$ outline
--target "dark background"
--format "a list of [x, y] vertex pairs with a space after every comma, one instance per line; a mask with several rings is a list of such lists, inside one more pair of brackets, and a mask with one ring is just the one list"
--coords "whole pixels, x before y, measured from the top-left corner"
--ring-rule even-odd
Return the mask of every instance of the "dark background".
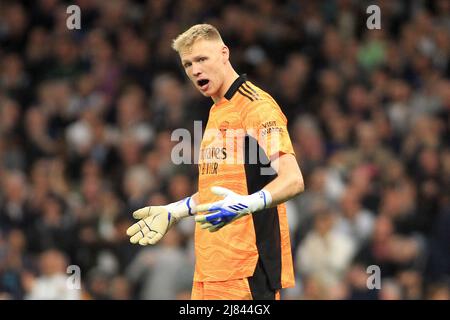
[[[282, 292], [282, 299], [449, 299], [450, 247], [450, 81], [450, 2], [445, 0], [427, 1], [254, 1], [137, 1], [127, 0], [95, 1], [2, 1], [0, 8], [0, 297], [7, 299], [189, 299], [193, 269], [193, 221], [184, 221], [170, 232], [159, 245], [148, 249], [130, 245], [125, 230], [132, 222], [131, 212], [145, 205], [173, 202], [196, 192], [197, 165], [173, 166], [170, 155], [174, 143], [169, 138], [175, 128], [193, 128], [193, 120], [206, 121], [212, 101], [201, 96], [188, 81], [171, 46], [172, 39], [194, 24], [206, 22], [217, 26], [230, 50], [233, 67], [275, 98], [288, 118], [291, 137], [306, 183], [306, 192], [287, 204], [297, 281], [297, 287]], [[66, 7], [74, 3], [81, 7], [81, 30], [66, 29]], [[376, 3], [381, 8], [381, 30], [366, 29], [366, 7]], [[66, 265], [80, 266], [82, 290], [67, 290]], [[382, 290], [367, 290], [368, 265], [380, 266]]]

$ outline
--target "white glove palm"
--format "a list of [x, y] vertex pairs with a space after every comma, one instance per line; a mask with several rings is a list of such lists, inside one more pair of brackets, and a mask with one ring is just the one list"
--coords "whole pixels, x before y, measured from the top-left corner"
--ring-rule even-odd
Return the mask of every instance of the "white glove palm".
[[195, 206], [193, 198], [189, 197], [174, 203], [163, 206], [150, 206], [142, 208], [133, 212], [133, 217], [140, 220], [127, 229], [127, 235], [130, 236], [130, 242], [134, 244], [138, 243], [141, 245], [156, 244], [167, 232], [173, 225], [181, 219], [195, 213]]
[[216, 202], [197, 206], [197, 211], [207, 211], [211, 213], [204, 215], [198, 215], [195, 217], [195, 221], [201, 224], [201, 229], [207, 229], [211, 232], [217, 231], [231, 222], [244, 216], [263, 209], [269, 206], [272, 200], [270, 193], [265, 189], [250, 195], [240, 195], [226, 188], [220, 187], [212, 187], [211, 190], [214, 194], [225, 197], [224, 199]]

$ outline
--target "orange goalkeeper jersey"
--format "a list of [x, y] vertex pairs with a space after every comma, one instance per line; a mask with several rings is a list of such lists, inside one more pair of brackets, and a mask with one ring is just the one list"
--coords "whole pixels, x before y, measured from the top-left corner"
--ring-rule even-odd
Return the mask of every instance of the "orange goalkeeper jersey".
[[[295, 154], [287, 131], [287, 120], [280, 108], [271, 96], [250, 82], [242, 75], [235, 81], [221, 100], [212, 106], [201, 144], [199, 159], [199, 203], [210, 203], [221, 199], [210, 191], [212, 186], [221, 186], [243, 195], [257, 192], [276, 177], [276, 172], [270, 168], [270, 160], [281, 154]], [[222, 281], [245, 278], [252, 276], [259, 258], [273, 290], [295, 285], [290, 240], [285, 204], [263, 210], [236, 220], [218, 231], [212, 233], [197, 226], [195, 232], [195, 245], [196, 263], [194, 281]]]

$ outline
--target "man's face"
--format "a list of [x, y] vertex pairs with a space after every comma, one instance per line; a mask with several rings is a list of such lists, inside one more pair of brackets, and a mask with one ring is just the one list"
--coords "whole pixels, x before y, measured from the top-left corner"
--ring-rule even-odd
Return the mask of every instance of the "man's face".
[[226, 63], [228, 60], [228, 49], [223, 44], [218, 41], [201, 40], [195, 41], [191, 48], [185, 50], [180, 52], [181, 61], [186, 73], [197, 89], [205, 96], [211, 97], [218, 96], [224, 81], [225, 67]]

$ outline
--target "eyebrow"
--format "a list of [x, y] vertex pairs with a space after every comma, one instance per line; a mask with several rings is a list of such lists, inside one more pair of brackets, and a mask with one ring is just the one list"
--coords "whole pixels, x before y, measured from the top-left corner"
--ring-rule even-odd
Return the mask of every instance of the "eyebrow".
[[192, 60], [186, 59], [182, 60], [182, 64], [184, 65], [185, 63], [195, 61], [201, 58], [201, 57], [205, 57], [207, 56], [203, 54], [199, 54], [201, 55], [198, 55], [192, 58]]

